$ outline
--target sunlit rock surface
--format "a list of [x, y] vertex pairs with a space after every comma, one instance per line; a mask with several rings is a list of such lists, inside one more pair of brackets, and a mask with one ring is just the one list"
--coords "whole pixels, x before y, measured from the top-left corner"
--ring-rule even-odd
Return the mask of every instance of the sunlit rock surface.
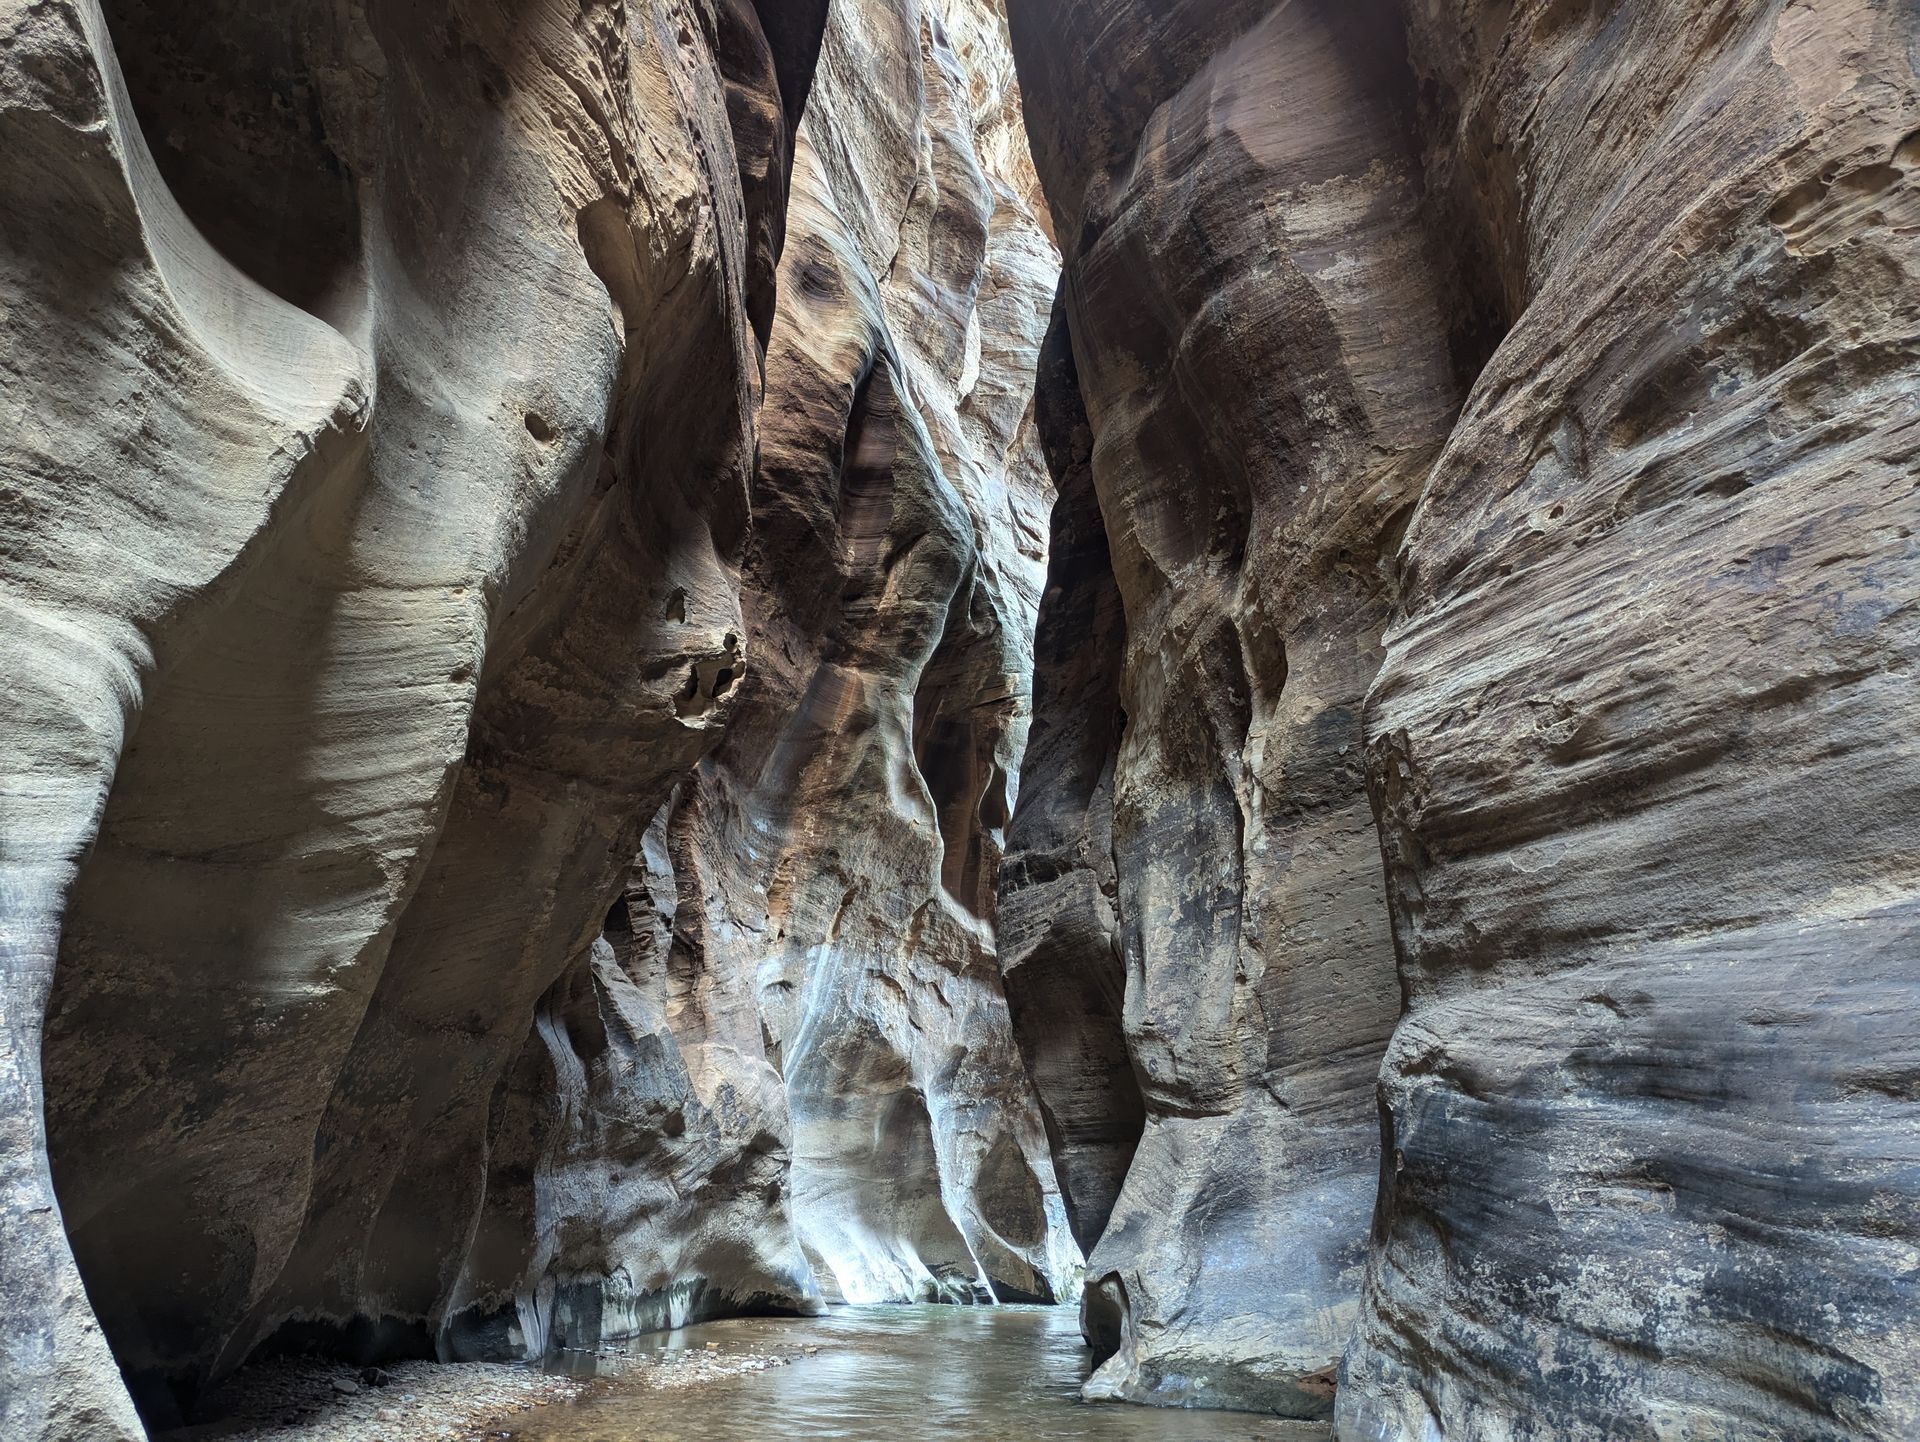
[[1034, 1094], [1015, 1047], [994, 949], [994, 886], [1027, 725], [1032, 625], [1043, 573], [1048, 482], [1030, 412], [1034, 366], [1058, 265], [1033, 213], [1003, 27], [985, 5], [848, 0], [834, 5], [797, 151], [789, 233], [768, 360], [746, 596], [745, 673], [729, 738], [684, 789], [667, 828], [679, 899], [670, 970], [755, 978], [767, 1057], [783, 1078], [791, 1125], [795, 1229], [826, 1294], [854, 1300], [1070, 1296], [1077, 1263]]
[[[789, 1141], [781, 1080], [764, 1055], [751, 975], [698, 968], [673, 938], [679, 900], [666, 850], [671, 799], [650, 824], [625, 886], [607, 916], [605, 933], [539, 1001], [534, 1027], [497, 1099], [487, 1203], [467, 1271], [504, 1263], [517, 1273], [511, 1308], [481, 1306], [460, 1317], [441, 1349], [450, 1356], [481, 1358], [591, 1348], [639, 1333], [742, 1312], [807, 1313], [819, 1310], [819, 1291], [794, 1238], [789, 1210]], [[537, 1228], [529, 1239], [523, 1219], [531, 1212]]]
[[434, 15], [391, 5], [214, 6], [53, 0], [0, 5], [0, 306], [4, 306], [0, 689], [0, 1024], [0, 1432], [11, 1439], [131, 1436], [137, 1427], [86, 1298], [151, 1418], [160, 1420], [269, 1336], [375, 1354], [446, 1348], [464, 1320], [515, 1310], [541, 1223], [522, 1205], [505, 1243], [481, 1227], [506, 1200], [486, 1180], [508, 1158], [503, 1081], [555, 976], [597, 936], [648, 819], [724, 727], [729, 690], [716, 682], [737, 647], [755, 410], [793, 119], [777, 82], [810, 74], [820, 23], [781, 3], [772, 45], [746, 3], [468, 4]]

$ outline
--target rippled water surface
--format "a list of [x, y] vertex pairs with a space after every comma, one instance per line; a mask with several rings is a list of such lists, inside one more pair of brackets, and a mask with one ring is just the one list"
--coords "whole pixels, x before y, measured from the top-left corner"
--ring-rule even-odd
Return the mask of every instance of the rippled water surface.
[[731, 1353], [793, 1356], [792, 1363], [691, 1388], [647, 1388], [644, 1363], [624, 1382], [619, 1362], [599, 1364], [607, 1381], [584, 1401], [544, 1409], [532, 1420], [515, 1422], [515, 1442], [761, 1442], [771, 1439], [843, 1439], [847, 1442], [909, 1442], [920, 1438], [1004, 1442], [1315, 1442], [1329, 1435], [1324, 1428], [1233, 1413], [1171, 1410], [1079, 1401], [1078, 1388], [1088, 1369], [1074, 1311], [1070, 1308], [921, 1306], [837, 1307], [825, 1318], [797, 1320], [739, 1319], [683, 1329], [654, 1345]]

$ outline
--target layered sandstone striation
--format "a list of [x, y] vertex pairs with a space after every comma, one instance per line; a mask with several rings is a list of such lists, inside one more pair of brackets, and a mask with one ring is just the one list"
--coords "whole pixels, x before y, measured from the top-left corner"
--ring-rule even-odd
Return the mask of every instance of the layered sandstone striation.
[[541, 1231], [531, 1183], [516, 1200], [487, 1181], [513, 1158], [510, 1073], [543, 994], [598, 933], [648, 820], [726, 722], [761, 368], [792, 135], [821, 22], [783, 3], [770, 38], [747, 3], [466, 4], [432, 16], [389, 5], [203, 6], [59, 0], [0, 6], [0, 305], [4, 305], [4, 790], [0, 790], [0, 1168], [0, 1433], [26, 1439], [137, 1434], [107, 1343], [154, 1421], [269, 1338], [385, 1355], [443, 1349], [517, 1305]]
[[[1451, 288], [1427, 224], [1397, 29], [1382, 6], [1134, 6], [1112, 2], [1011, 6], [1037, 161], [1065, 253], [1064, 305], [1090, 434], [1086, 454], [1126, 628], [1116, 693], [1124, 723], [1107, 781], [1089, 744], [1075, 765], [1029, 779], [1016, 832], [1050, 812], [1111, 806], [1112, 897], [1098, 884], [1102, 860], [1050, 883], [1053, 934], [1078, 931], [1088, 994], [1110, 1008], [1111, 984], [1097, 984], [1099, 935], [1113, 933], [1125, 972], [1124, 1038], [1144, 1103], [1145, 1129], [1090, 1265], [1085, 1320], [1105, 1363], [1088, 1388], [1095, 1395], [1321, 1416], [1331, 1409], [1334, 1367], [1355, 1316], [1378, 1157], [1373, 1082], [1400, 1001], [1364, 773], [1361, 711], [1394, 595], [1393, 544], [1458, 405], [1461, 367]], [[1090, 1117], [1116, 1069], [1105, 1050], [1081, 1049]], [[1065, 586], [1048, 603], [1085, 605]]]
[[1072, 1292], [1079, 1263], [995, 963], [994, 890], [1025, 729], [1050, 487], [1032, 414], [1033, 369], [1056, 279], [999, 10], [978, 0], [504, 6], [475, 3], [429, 18], [388, 6], [182, 13], [154, 0], [0, 8], [0, 121], [6, 145], [6, 449], [7, 787], [3, 794], [6, 1250], [0, 1261], [0, 1431], [22, 1438], [137, 1434], [116, 1362], [150, 1423], [177, 1419], [206, 1384], [263, 1349], [470, 1358], [533, 1355], [730, 1310], [810, 1311], [823, 1295], [1051, 1298]]
[[0, 0], [0, 1326], [0, 1435], [133, 1440], [262, 1350], [476, 1359], [536, 1355], [729, 1311], [810, 1312], [829, 1299], [1071, 1299], [1085, 1255], [1091, 1396], [1279, 1412], [1357, 1442], [1896, 1441], [1920, 1431], [1920, 767], [1911, 752], [1920, 563], [1920, 48], [1907, 7], [1875, 0], [1006, 0], [461, 0], [453, 5]]
[[[1093, 1390], [1326, 1413], [1339, 1355], [1338, 1431], [1351, 1440], [1906, 1437], [1916, 1427], [1914, 1080], [1920, 1060], [1913, 765], [1915, 328], [1920, 99], [1910, 15], [1871, 2], [1383, 4], [1014, 0], [1010, 11], [1039, 167], [1065, 255], [1065, 303], [1091, 435], [1088, 460], [1127, 620], [1113, 822], [1114, 903], [1086, 885], [1079, 929], [1117, 932], [1128, 967], [1124, 1022], [1148, 1121], [1113, 1217], [1090, 1260], [1089, 1328], [1116, 1351]], [[1061, 813], [1099, 790], [1090, 765], [1030, 776], [1022, 805]], [[1383, 1059], [1378, 1199], [1368, 1084], [1404, 992], [1405, 1010]]]
[[[680, 705], [697, 713], [708, 689], [730, 692], [733, 738], [655, 814], [604, 935], [549, 991], [497, 1109], [488, 1207], [473, 1252], [518, 1268], [512, 1308], [468, 1308], [444, 1349], [463, 1356], [578, 1345], [725, 1312], [815, 1309], [822, 1297], [1053, 1297], [1069, 1287], [1074, 1257], [994, 974], [991, 897], [1003, 817], [1024, 731], [1044, 477], [1028, 416], [1039, 312], [1058, 265], [1034, 218], [1005, 32], [993, 8], [885, 2], [833, 6], [798, 145], [789, 248], [770, 325], [742, 631]], [[531, 1254], [519, 1242], [528, 1194], [540, 1228]], [[900, 795], [889, 774], [922, 787], [937, 815]]]
[[1034, 640], [1034, 708], [999, 888], [999, 955], [1016, 1037], [1038, 1094], [1070, 1223], [1083, 1253], [1091, 1252], [1107, 1224], [1145, 1122], [1144, 1108], [1126, 1045], [1123, 1021], [1125, 974], [1117, 933], [1117, 881], [1113, 853], [1113, 776], [1123, 719], [1118, 691], [1126, 625], [1089, 463], [1092, 437], [1080, 396], [1063, 306], [1056, 300], [1036, 370], [1035, 421], [1057, 493], [1050, 523], [1047, 582], [1040, 603]]
[[782, 1076], [792, 1127], [793, 1222], [825, 1292], [856, 1301], [936, 1297], [1028, 1299], [1069, 1295], [1078, 1264], [1038, 1109], [1015, 1045], [994, 950], [994, 888], [1027, 722], [1031, 635], [1044, 561], [1047, 477], [1031, 417], [1032, 376], [1058, 263], [1026, 200], [1032, 188], [998, 14], [984, 4], [851, 0], [834, 6], [797, 152], [789, 235], [768, 362], [745, 597], [748, 666], [727, 741], [690, 779], [666, 827], [679, 901], [672, 954], [692, 975], [753, 978], [766, 1055]]
[[1920, 1419], [1920, 760], [1914, 756], [1920, 364], [1920, 63], [1911, 10], [1840, 0], [1765, 6], [1671, 2], [1630, 6], [1522, 6], [1496, 31], [1469, 5], [1426, 6], [1409, 32], [1433, 111], [1433, 159], [1488, 235], [1513, 319], [1431, 475], [1402, 556], [1406, 601], [1368, 707], [1368, 745], [1408, 1004], [1382, 1074], [1387, 1156], [1366, 1304], [1342, 1382], [1342, 1432], [1358, 1441], [1732, 1437], [1768, 1442], [1911, 1438]]

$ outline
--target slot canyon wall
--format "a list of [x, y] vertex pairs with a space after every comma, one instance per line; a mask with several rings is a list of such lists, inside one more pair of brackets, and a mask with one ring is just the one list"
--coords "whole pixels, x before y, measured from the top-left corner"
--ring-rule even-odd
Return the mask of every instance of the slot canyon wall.
[[[1081, 875], [1124, 974], [1124, 1005], [1091, 1030], [1130, 1053], [1145, 1112], [1137, 1150], [1089, 1261], [1088, 1333], [1109, 1359], [1088, 1389], [1096, 1395], [1318, 1415], [1329, 1408], [1341, 1346], [1356, 1317], [1378, 1156], [1374, 1082], [1400, 1000], [1366, 781], [1361, 713], [1394, 597], [1392, 544], [1444, 439], [1462, 387], [1458, 302], [1421, 225], [1418, 157], [1396, 105], [1406, 62], [1381, 16], [1358, 8], [1275, 7], [1219, 55], [1220, 7], [1191, 6], [1154, 27], [1072, 6], [1014, 8], [1034, 143], [1068, 264], [1064, 310], [1075, 362], [1043, 377], [1077, 389], [1088, 435], [1078, 446], [1104, 521], [1105, 558], [1125, 621], [1116, 700], [1125, 721], [1103, 773], [1089, 746], [1080, 765], [1026, 778], [1022, 816], [1087, 796], [1111, 833], [1112, 897]], [[1102, 1108], [1130, 1096], [1108, 1083], [1074, 1095], [1078, 1125], [1115, 1127]], [[1057, 973], [1095, 969], [1099, 942], [1087, 937]], [[1058, 936], [1072, 907], [1064, 895], [1043, 902]], [[1075, 594], [1066, 547], [1056, 562], [1063, 605]], [[1009, 924], [1022, 904], [1009, 868]]]
[[[93, 1316], [154, 1423], [275, 1332], [319, 1333], [365, 1355], [422, 1350], [513, 1298], [513, 1260], [466, 1247], [482, 1210], [497, 1086], [562, 964], [595, 936], [645, 818], [722, 729], [724, 696], [689, 711], [680, 693], [736, 645], [761, 355], [781, 228], [791, 129], [819, 36], [784, 13], [777, 53], [749, 5], [463, 6], [431, 21], [400, 6], [195, 9], [76, 1], [4, 11], [8, 354], [6, 923], [8, 1240], [0, 1286], [8, 1344], [0, 1427], [9, 1437], [126, 1435], [136, 1431]], [[35, 1033], [58, 955], [43, 1057]]]
[[1091, 435], [1080, 396], [1063, 308], [1057, 298], [1037, 364], [1034, 422], [1058, 493], [1050, 520], [1047, 582], [1035, 624], [1033, 715], [999, 889], [999, 955], [1016, 1036], [1039, 1098], [1068, 1218], [1083, 1254], [1090, 1253], [1107, 1224], [1144, 1127], [1144, 1107], [1125, 1042], [1123, 1016], [1126, 976], [1118, 946], [1113, 831], [1113, 774], [1122, 718], [1118, 688], [1126, 625], [1089, 464]]
[[[1911, 6], [1862, 0], [1537, 0], [1533, 3], [1008, 0], [1034, 155], [1061, 243], [1071, 364], [1042, 366], [1042, 415], [1084, 406], [1085, 434], [1048, 450], [1098, 498], [1055, 535], [1105, 536], [1057, 553], [1039, 623], [1036, 738], [1068, 689], [1118, 709], [1055, 754], [1036, 739], [1005, 874], [1009, 962], [1030, 892], [1049, 896], [1038, 959], [1084, 1040], [1036, 1067], [1068, 1189], [1110, 1187], [1135, 1102], [1098, 1081], [1124, 1046], [1138, 1075], [1145, 1127], [1104, 1231], [1094, 1202], [1086, 1324], [1106, 1360], [1088, 1392], [1328, 1416], [1345, 1442], [1907, 1438], [1920, 1426], [1920, 1216], [1915, 713], [1920, 35]], [[1105, 660], [1048, 646], [1049, 626], [1084, 615]], [[1108, 586], [1125, 611], [1116, 667]]]
[[368, 1], [0, 0], [0, 999], [0, 1436], [137, 1439], [258, 1352], [519, 1357], [732, 1312], [809, 1313], [829, 1300], [1072, 1300], [1084, 1252], [1090, 1396], [1315, 1418], [1346, 1442], [1895, 1442], [1920, 1432], [1920, 779], [1912, 732], [1920, 561], [1920, 23], [1906, 0], [1004, 0]]
[[982, 2], [631, 0], [578, 5], [179, 7], [150, 0], [0, 4], [0, 266], [6, 785], [0, 789], [0, 1226], [0, 1432], [11, 1438], [140, 1437], [263, 1346], [376, 1358], [516, 1356], [731, 1310], [809, 1311], [829, 1291], [1054, 1297], [1078, 1265], [994, 965], [991, 898], [1025, 725], [1048, 484], [1029, 416], [1033, 366], [1058, 263], [1038, 222], [1002, 20]]
[[1014, 1045], [994, 946], [994, 885], [1028, 722], [1032, 630], [1042, 581], [1049, 482], [1031, 416], [1034, 369], [1059, 266], [1039, 222], [1002, 19], [988, 4], [848, 0], [833, 7], [796, 155], [791, 218], [768, 364], [743, 598], [753, 654], [725, 743], [697, 768], [661, 818], [672, 884], [656, 863], [648, 874], [674, 894], [671, 986], [742, 986], [792, 1117], [793, 1224], [827, 1296], [861, 1302], [936, 1296], [1033, 1301], [1071, 1296], [1079, 1265], [1032, 1090]]

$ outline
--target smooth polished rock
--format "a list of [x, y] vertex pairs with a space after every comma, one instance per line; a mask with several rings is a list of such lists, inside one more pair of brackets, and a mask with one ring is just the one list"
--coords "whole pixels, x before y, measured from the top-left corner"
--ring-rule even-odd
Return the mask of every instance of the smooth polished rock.
[[519, 1271], [467, 1253], [486, 1189], [495, 1094], [551, 981], [596, 936], [647, 819], [724, 726], [729, 688], [714, 684], [741, 631], [738, 597], [761, 359], [750, 316], [770, 301], [790, 124], [775, 76], [809, 72], [817, 36], [787, 13], [776, 53], [746, 3], [557, 5], [469, 4], [437, 17], [391, 5], [196, 6], [59, 0], [0, 6], [5, 521], [0, 892], [4, 899], [0, 1433], [35, 1440], [138, 1432], [86, 1298], [150, 1419], [162, 1421], [268, 1337], [385, 1355], [429, 1351], [462, 1308], [512, 1304]]
[[1090, 435], [1089, 464], [1126, 625], [1111, 820], [1115, 897], [1084, 886], [1079, 929], [1114, 928], [1125, 970], [1124, 1032], [1145, 1108], [1145, 1128], [1090, 1264], [1084, 1321], [1102, 1364], [1088, 1395], [1328, 1416], [1339, 1355], [1355, 1316], [1378, 1161], [1374, 1077], [1400, 1002], [1365, 777], [1361, 710], [1395, 594], [1394, 544], [1461, 398], [1465, 341], [1424, 193], [1401, 37], [1388, 6], [1030, 1], [1009, 6], [1037, 162], [1065, 253], [1065, 308]]
[[993, 8], [971, 1], [847, 0], [834, 6], [797, 152], [789, 235], [768, 361], [746, 591], [745, 680], [727, 742], [698, 769], [668, 828], [679, 893], [673, 954], [690, 975], [754, 977], [767, 1056], [782, 1077], [791, 1124], [793, 1225], [825, 1293], [850, 1300], [1050, 1298], [1070, 1293], [1078, 1267], [1038, 1108], [1011, 1030], [994, 944], [995, 881], [1027, 727], [1032, 625], [1043, 573], [1048, 480], [1031, 419], [1032, 374], [1058, 262], [1034, 215], [1003, 26]]

